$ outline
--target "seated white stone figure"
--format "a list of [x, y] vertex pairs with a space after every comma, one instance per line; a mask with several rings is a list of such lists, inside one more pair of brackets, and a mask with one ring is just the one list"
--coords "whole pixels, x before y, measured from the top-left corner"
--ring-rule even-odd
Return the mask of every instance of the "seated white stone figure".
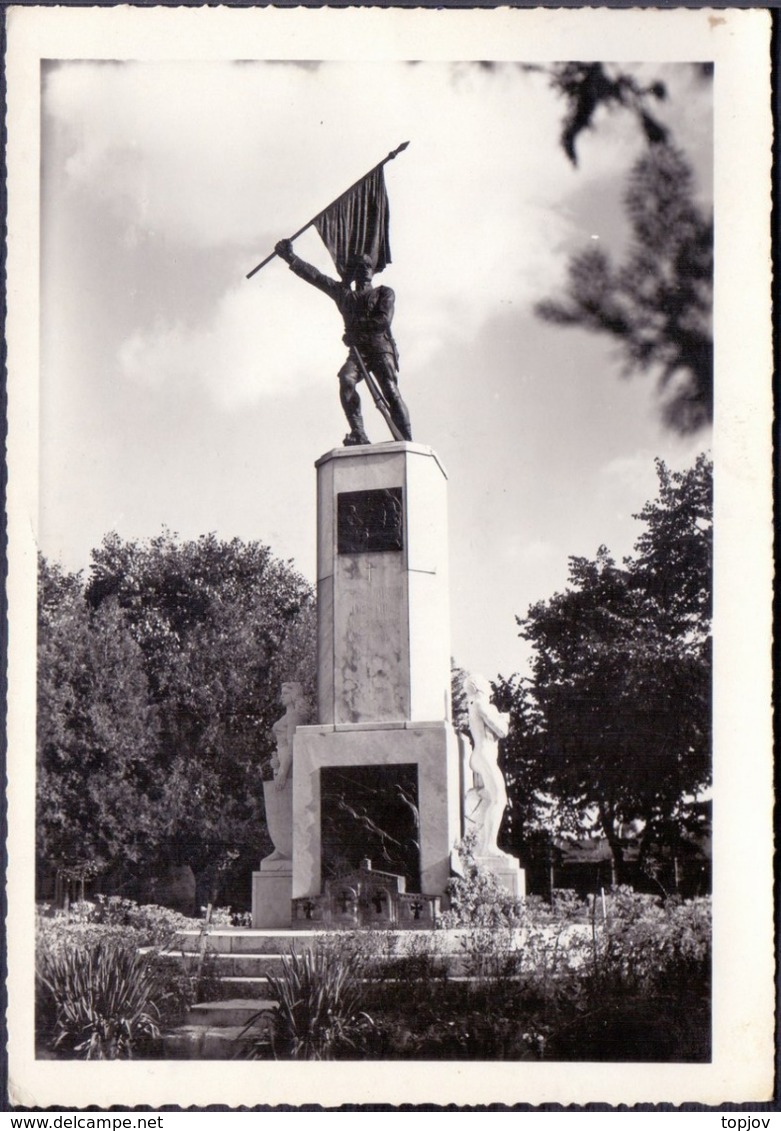
[[479, 857], [505, 857], [509, 855], [497, 847], [497, 839], [507, 801], [507, 796], [504, 778], [498, 766], [498, 741], [509, 733], [509, 714], [498, 711], [490, 701], [491, 689], [488, 680], [480, 675], [470, 674], [463, 683], [467, 699], [469, 727], [473, 745], [469, 766], [473, 776], [473, 787], [467, 791], [464, 802], [466, 830], [475, 834], [475, 855]]

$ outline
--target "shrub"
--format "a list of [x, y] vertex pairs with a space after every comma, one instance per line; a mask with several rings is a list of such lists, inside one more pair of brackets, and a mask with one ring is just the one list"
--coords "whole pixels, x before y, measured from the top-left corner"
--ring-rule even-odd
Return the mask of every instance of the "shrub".
[[104, 937], [87, 949], [64, 949], [43, 954], [37, 969], [39, 1002], [43, 1015], [54, 1016], [51, 1031], [54, 1047], [86, 1059], [130, 1059], [159, 1035], [159, 1011], [154, 999], [160, 996], [159, 980], [146, 955], [111, 937]]
[[529, 919], [538, 925], [546, 923], [557, 925], [581, 921], [586, 923], [591, 917], [589, 901], [583, 898], [573, 889], [561, 888], [553, 890], [550, 902], [539, 896], [527, 895], [524, 901], [524, 909]]
[[447, 974], [447, 965], [441, 954], [440, 938], [433, 929], [402, 933], [380, 930], [342, 931], [334, 932], [321, 941], [318, 948], [336, 962], [347, 966], [355, 977], [365, 984], [379, 984], [388, 992], [396, 984], [403, 983], [405, 993], [409, 993], [408, 986], [410, 981], [430, 983], [445, 978]]
[[499, 982], [518, 976], [523, 962], [523, 947], [520, 932], [510, 929], [478, 927], [472, 929], [460, 939], [463, 972], [467, 976], [489, 982]]
[[201, 911], [212, 928], [252, 927], [252, 912], [242, 912], [234, 911], [228, 906], [209, 909], [201, 906]]
[[[273, 1051], [302, 1060], [332, 1059], [336, 1056], [358, 1048], [358, 1035], [373, 1022], [361, 1008], [361, 985], [348, 964], [335, 952], [320, 948], [282, 956], [282, 972], [278, 975], [266, 975], [271, 996], [278, 1003]], [[249, 1034], [264, 1018], [264, 1010], [248, 1022], [244, 1032]], [[260, 1053], [267, 1040], [263, 1037], [254, 1051]]]
[[463, 869], [463, 875], [452, 878], [446, 889], [450, 907], [440, 917], [439, 925], [444, 928], [464, 926], [475, 927], [516, 927], [524, 921], [523, 902], [514, 898], [493, 874], [480, 866], [474, 856], [474, 837], [467, 836], [455, 847]]
[[99, 895], [94, 903], [86, 901], [72, 905], [70, 912], [70, 921], [99, 925], [129, 927], [143, 940], [142, 945], [169, 948], [173, 946], [179, 933], [200, 926], [200, 922], [168, 908], [155, 905], [138, 905], [134, 901], [116, 896], [107, 897]]
[[603, 984], [609, 982], [613, 988], [631, 992], [641, 991], [668, 992], [681, 988], [704, 990], [708, 988], [710, 980], [711, 933], [710, 899], [703, 896], [685, 903], [672, 900], [663, 905], [658, 897], [636, 893], [628, 887], [614, 889], [609, 898], [607, 915], [596, 964], [597, 978]]
[[179, 932], [200, 928], [202, 923], [166, 908], [155, 905], [138, 905], [134, 902], [123, 898], [98, 896], [95, 902], [85, 901], [72, 904], [68, 911], [50, 915], [47, 908], [40, 909], [36, 919], [36, 932], [39, 950], [51, 951], [76, 945], [88, 946], [104, 938], [111, 937], [126, 940], [136, 946], [169, 949], [175, 948]]
[[[94, 902], [85, 901], [71, 905], [69, 912], [49, 915], [46, 907], [40, 908], [36, 923], [36, 1031], [41, 1042], [54, 1045], [65, 1055], [82, 1055], [85, 1050], [76, 1048], [72, 1041], [61, 1035], [61, 1006], [50, 984], [64, 987], [59, 995], [62, 1000], [71, 992], [80, 1000], [85, 1000], [84, 983], [90, 968], [100, 969], [105, 984], [108, 974], [106, 967], [115, 955], [137, 956], [144, 982], [149, 984], [155, 1025], [175, 1025], [191, 1006], [214, 987], [214, 968], [209, 953], [194, 967], [188, 965], [183, 955], [177, 955], [177, 937], [183, 929], [203, 928], [202, 923], [156, 905], [139, 906], [132, 901], [120, 898], [98, 896]], [[117, 959], [117, 977], [120, 983], [126, 973], [124, 956]], [[88, 1004], [83, 1010], [88, 1015], [92, 1009]], [[111, 1041], [106, 1041], [106, 1049], [111, 1050]]]
[[521, 909], [512, 901], [512, 926], [477, 926], [481, 913], [464, 915], [469, 926], [461, 931], [461, 969], [469, 979], [450, 978], [444, 960], [445, 936], [433, 930], [404, 934], [380, 931], [334, 932], [313, 952], [284, 958], [282, 974], [268, 981], [279, 1010], [274, 1025], [268, 1011], [253, 1018], [254, 1056], [407, 1060], [413, 1059], [703, 1062], [709, 1058], [710, 907], [708, 898], [681, 903], [616, 888], [602, 903], [564, 892], [551, 906], [531, 899]]
[[658, 897], [639, 894], [628, 888], [617, 888], [609, 895], [604, 923], [594, 920], [592, 952], [584, 966], [581, 982], [583, 997], [577, 1010], [561, 1018], [553, 1034], [550, 1053], [556, 1059], [591, 1059], [601, 1061], [706, 1061], [710, 1055], [710, 966], [711, 944], [710, 901], [706, 896], [683, 903], [671, 899], [664, 905]]

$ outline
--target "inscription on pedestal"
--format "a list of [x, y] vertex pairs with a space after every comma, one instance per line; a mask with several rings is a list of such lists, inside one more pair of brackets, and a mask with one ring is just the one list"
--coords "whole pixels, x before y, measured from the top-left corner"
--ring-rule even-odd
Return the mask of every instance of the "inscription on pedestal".
[[403, 550], [403, 516], [402, 487], [382, 489], [339, 493], [337, 497], [337, 549], [339, 554], [349, 554]]

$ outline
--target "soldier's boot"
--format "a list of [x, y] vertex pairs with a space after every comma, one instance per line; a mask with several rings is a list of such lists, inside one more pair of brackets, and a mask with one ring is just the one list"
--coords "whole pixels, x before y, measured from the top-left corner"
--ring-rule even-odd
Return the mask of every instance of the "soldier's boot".
[[343, 443], [344, 446], [368, 445], [370, 442], [364, 428], [361, 410], [349, 411], [345, 414], [352, 430], [345, 437]]
[[349, 363], [340, 370], [340, 402], [351, 430], [343, 441], [344, 446], [366, 445], [370, 443], [365, 431], [363, 422], [361, 401], [356, 389], [353, 376], [349, 371]]

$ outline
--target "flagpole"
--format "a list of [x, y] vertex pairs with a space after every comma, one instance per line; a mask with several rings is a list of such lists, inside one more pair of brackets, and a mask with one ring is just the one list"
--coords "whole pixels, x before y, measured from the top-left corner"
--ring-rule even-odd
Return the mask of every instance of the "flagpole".
[[[297, 238], [310, 227], [326, 212], [334, 206], [357, 187], [364, 180], [407, 148], [410, 143], [408, 141], [401, 144], [381, 161], [340, 194], [329, 204], [314, 216], [289, 238], [291, 242]], [[245, 276], [250, 279], [278, 254], [274, 251]]]

